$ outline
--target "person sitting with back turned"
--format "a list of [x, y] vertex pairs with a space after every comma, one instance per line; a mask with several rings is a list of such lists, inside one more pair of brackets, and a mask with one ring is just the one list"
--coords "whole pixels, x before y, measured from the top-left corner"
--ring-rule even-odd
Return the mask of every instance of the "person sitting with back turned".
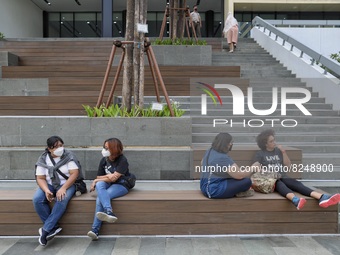
[[[39, 241], [40, 245], [44, 246], [58, 233], [62, 230], [57, 223], [61, 218], [66, 210], [68, 203], [75, 194], [76, 188], [74, 184], [79, 174], [80, 165], [78, 160], [72, 152], [63, 148], [64, 142], [59, 136], [53, 136], [47, 139], [47, 147], [44, 152], [39, 158], [36, 164], [36, 168], [35, 173], [36, 177], [36, 181], [39, 186], [33, 198], [33, 204], [37, 213], [44, 224], [42, 228], [39, 229]], [[53, 209], [50, 208], [50, 203], [54, 202]], [[64, 179], [63, 175], [68, 178], [69, 179]], [[63, 174], [58, 173], [59, 171]]]
[[223, 31], [224, 37], [227, 38], [227, 42], [229, 46], [229, 52], [232, 53], [236, 47], [238, 40], [238, 34], [239, 30], [238, 27], [238, 23], [236, 19], [233, 16], [231, 12], [229, 12], [227, 17], [225, 21], [225, 25]]
[[251, 188], [252, 183], [249, 177], [258, 170], [255, 166], [254, 171], [241, 171], [238, 166], [228, 154], [231, 150], [233, 145], [232, 136], [228, 133], [219, 133], [214, 140], [211, 147], [206, 152], [202, 160], [202, 164], [200, 183], [201, 192], [208, 198], [231, 198], [235, 196], [240, 196], [241, 191], [243, 196], [248, 196], [252, 195], [254, 191]]
[[[305, 196], [311, 197], [319, 200], [319, 206], [325, 208], [334, 205], [338, 204], [340, 200], [340, 194], [329, 195], [327, 194], [323, 194], [308, 187], [307, 187], [297, 180], [292, 178], [290, 178], [286, 175], [285, 171], [280, 171], [281, 177], [275, 182], [275, 189], [281, 196], [285, 197], [293, 203], [295, 207], [299, 210], [305, 205], [306, 199], [295, 195], [294, 191], [299, 193]], [[282, 169], [283, 166], [289, 167], [291, 166], [291, 162], [284, 148], [275, 142], [275, 132], [270, 129], [262, 131], [257, 137], [256, 140], [258, 145], [261, 150], [256, 153], [253, 165], [251, 166], [255, 167], [264, 168], [268, 171], [274, 171], [274, 169]]]

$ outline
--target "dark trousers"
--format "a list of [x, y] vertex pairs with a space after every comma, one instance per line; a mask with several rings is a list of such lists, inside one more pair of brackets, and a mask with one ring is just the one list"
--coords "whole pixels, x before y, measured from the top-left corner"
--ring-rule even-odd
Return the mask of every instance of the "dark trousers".
[[193, 27], [196, 33], [197, 38], [198, 37], [201, 37], [201, 30], [200, 23], [198, 22], [193, 22], [194, 26], [195, 27]]
[[275, 191], [277, 191], [281, 196], [286, 197], [287, 194], [290, 193], [294, 193], [294, 191], [299, 193], [305, 196], [310, 196], [311, 192], [313, 192], [313, 190], [307, 187], [300, 182], [295, 179], [291, 178], [282, 178], [278, 180], [277, 181], [275, 187]]

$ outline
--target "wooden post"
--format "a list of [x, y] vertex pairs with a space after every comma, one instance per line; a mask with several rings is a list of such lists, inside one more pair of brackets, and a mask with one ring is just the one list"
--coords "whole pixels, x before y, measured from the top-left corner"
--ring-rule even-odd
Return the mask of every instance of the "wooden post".
[[115, 44], [113, 44], [110, 55], [109, 60], [105, 74], [104, 78], [100, 92], [97, 102], [96, 107], [98, 107], [102, 104], [103, 98], [105, 92], [106, 86], [110, 71], [111, 71], [112, 64], [114, 56], [116, 51], [116, 47]]
[[149, 49], [151, 58], [155, 68], [157, 76], [158, 76], [160, 83], [161, 87], [163, 91], [164, 96], [170, 111], [171, 116], [174, 117], [174, 113], [172, 108], [171, 103], [168, 96], [160, 71], [158, 66], [157, 61], [154, 54], [152, 47], [150, 45]]
[[119, 64], [117, 68], [116, 74], [110, 92], [108, 99], [106, 103], [106, 108], [107, 106], [108, 108], [112, 101], [114, 92], [116, 88], [123, 64], [125, 55], [125, 48], [123, 48], [123, 50]]

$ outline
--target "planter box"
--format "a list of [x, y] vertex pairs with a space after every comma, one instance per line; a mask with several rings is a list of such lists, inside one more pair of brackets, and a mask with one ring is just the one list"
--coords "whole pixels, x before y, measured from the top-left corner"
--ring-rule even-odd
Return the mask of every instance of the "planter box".
[[65, 147], [75, 152], [81, 162], [86, 179], [95, 179], [100, 158], [103, 143], [107, 138], [116, 137], [124, 143], [124, 153], [128, 158], [131, 172], [135, 173], [139, 179], [158, 180], [190, 179], [190, 170], [192, 166], [191, 131], [191, 118], [99, 118], [77, 117], [0, 117], [0, 179], [34, 179], [34, 165], [38, 157], [43, 151], [46, 146], [46, 140], [49, 136], [58, 135], [62, 137], [65, 143]]
[[45, 146], [47, 137], [54, 135], [58, 135], [63, 138], [66, 146], [82, 147], [101, 146], [104, 140], [111, 137], [117, 137], [123, 142], [124, 146], [191, 146], [191, 118], [187, 117], [175, 118], [158, 117], [152, 118], [90, 118], [83, 116], [68, 117], [58, 116], [48, 116], [36, 117], [32, 116], [22, 117], [14, 116], [16, 117], [0, 117], [0, 146]]
[[161, 65], [179, 65], [202, 66], [207, 66], [212, 65], [212, 49], [211, 45], [202, 46], [192, 45], [187, 46], [181, 45], [152, 45], [153, 50], [158, 64]]
[[15, 55], [9, 52], [5, 51], [0, 51], [0, 66], [17, 66], [18, 64], [18, 56]]

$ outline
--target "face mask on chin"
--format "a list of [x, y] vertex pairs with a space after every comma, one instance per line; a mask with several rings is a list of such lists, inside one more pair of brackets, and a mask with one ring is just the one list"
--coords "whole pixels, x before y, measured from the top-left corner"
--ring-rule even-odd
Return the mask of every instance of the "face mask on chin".
[[58, 157], [61, 157], [63, 155], [64, 151], [64, 147], [61, 147], [57, 148], [57, 149], [53, 151], [53, 154]]
[[102, 152], [102, 156], [105, 157], [109, 157], [111, 155], [110, 151], [105, 149], [106, 148], [103, 148], [101, 154]]

